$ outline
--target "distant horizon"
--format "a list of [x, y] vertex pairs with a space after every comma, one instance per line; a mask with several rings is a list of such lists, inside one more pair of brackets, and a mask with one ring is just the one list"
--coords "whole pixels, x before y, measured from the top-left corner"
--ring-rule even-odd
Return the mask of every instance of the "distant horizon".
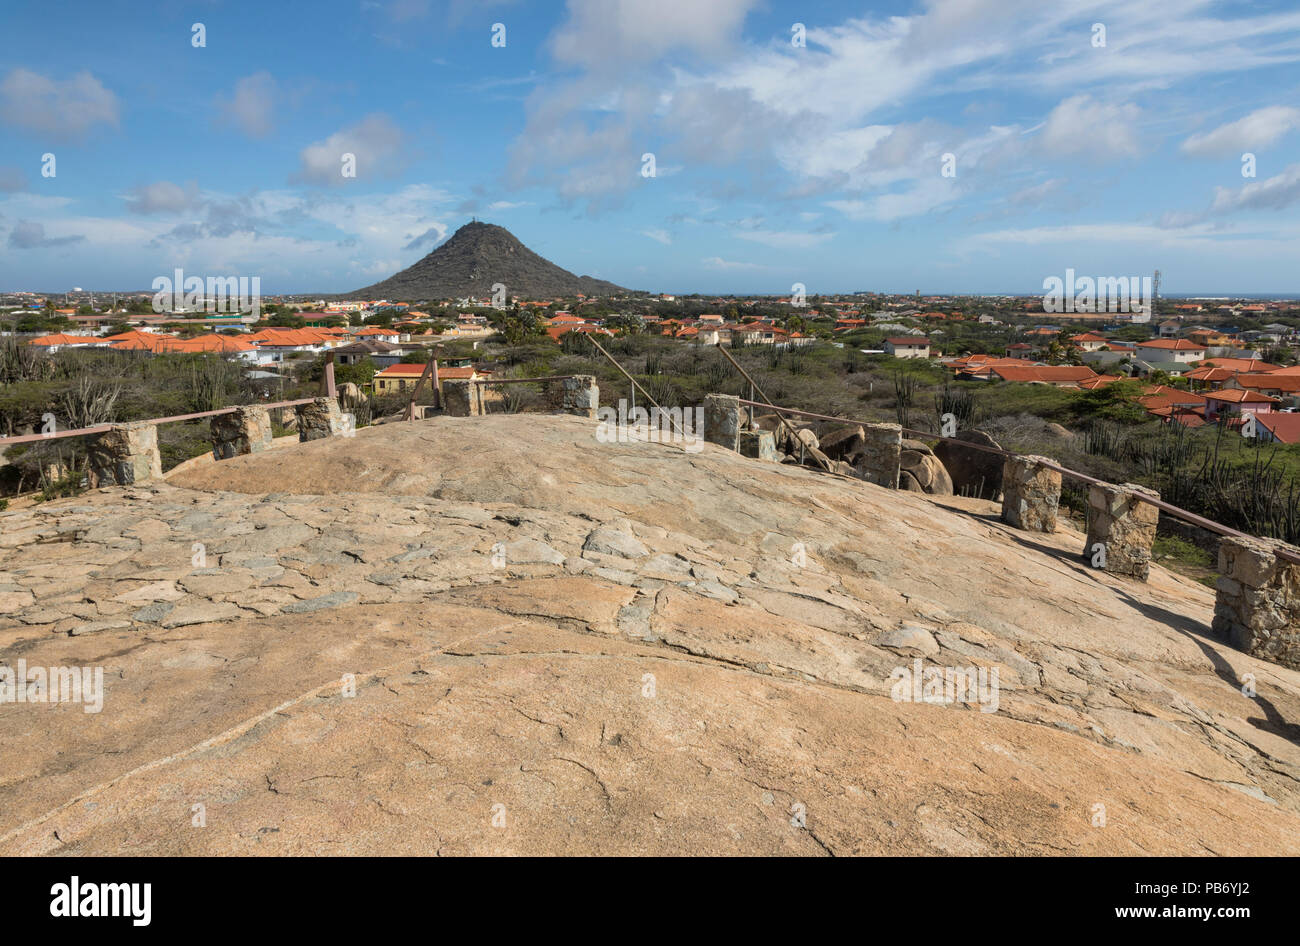
[[[1162, 286], [1159, 296], [1162, 300], [1174, 299], [1215, 301], [1219, 300], [1300, 301], [1300, 289], [1290, 293], [1212, 292], [1166, 292]], [[653, 296], [670, 295], [680, 298], [694, 296], [749, 298], [778, 298], [791, 296], [791, 289], [777, 290], [714, 291], [690, 290], [645, 290], [629, 288], [628, 292]], [[78, 289], [59, 290], [18, 288], [0, 289], [0, 295], [28, 293], [44, 296], [57, 296], [73, 292], [100, 295], [130, 295], [153, 294], [153, 288], [131, 289], [102, 289], [82, 287]], [[1044, 290], [1025, 292], [981, 291], [929, 291], [922, 289], [921, 294], [923, 300], [928, 297], [946, 297], [963, 298], [986, 297], [1031, 298], [1044, 296]], [[264, 291], [261, 297], [330, 296], [347, 298], [347, 292], [315, 290], [299, 291]], [[823, 296], [847, 296], [863, 293], [879, 293], [879, 290], [818, 290], [809, 286], [806, 297]], [[884, 290], [884, 295], [901, 296], [915, 296], [916, 289], [905, 291]]]

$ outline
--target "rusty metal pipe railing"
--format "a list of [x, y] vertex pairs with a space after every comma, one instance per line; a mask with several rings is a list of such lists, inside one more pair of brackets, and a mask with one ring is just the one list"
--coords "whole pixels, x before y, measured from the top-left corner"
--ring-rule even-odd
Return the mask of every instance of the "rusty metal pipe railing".
[[[1142, 495], [1141, 500], [1148, 503], [1178, 519], [1223, 536], [1238, 538], [1254, 538], [1248, 534], [1216, 522], [1162, 500]], [[743, 400], [740, 403], [764, 408], [781, 413], [792, 414], [819, 420], [849, 424], [865, 424], [874, 422], [838, 417], [776, 406], [769, 403]], [[909, 428], [899, 428], [904, 432], [956, 444], [962, 447], [1008, 457], [1019, 457], [1023, 455], [997, 448]], [[1093, 477], [1048, 461], [1043, 466], [1072, 479], [1092, 485], [1113, 485]], [[1277, 557], [1294, 564], [1300, 564], [1300, 554], [1283, 549], [1275, 549], [1274, 553]]]
[[[123, 421], [116, 424], [105, 424], [87, 428], [81, 428], [55, 432], [48, 434], [36, 434], [7, 438], [0, 438], [0, 448], [12, 445], [91, 435], [105, 432], [113, 427], [128, 423], [146, 423], [154, 425], [186, 421], [236, 412], [240, 408], [236, 406], [209, 411], [134, 421]], [[300, 399], [262, 404], [240, 405], [272, 409], [295, 406], [312, 402], [312, 398]]]

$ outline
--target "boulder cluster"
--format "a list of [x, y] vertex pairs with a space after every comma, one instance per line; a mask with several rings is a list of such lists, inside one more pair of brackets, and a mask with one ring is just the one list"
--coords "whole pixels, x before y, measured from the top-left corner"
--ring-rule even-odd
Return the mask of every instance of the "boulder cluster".
[[[1003, 456], [941, 440], [934, 448], [919, 439], [903, 439], [901, 443], [899, 489], [935, 495], [970, 495], [993, 499], [1000, 493]], [[812, 426], [782, 421], [775, 413], [754, 417], [751, 429], [771, 431], [777, 451], [784, 455], [782, 461], [867, 479], [869, 441], [862, 425], [854, 424], [830, 427], [818, 435]], [[996, 441], [983, 431], [971, 430], [962, 433], [957, 439], [1000, 450]]]

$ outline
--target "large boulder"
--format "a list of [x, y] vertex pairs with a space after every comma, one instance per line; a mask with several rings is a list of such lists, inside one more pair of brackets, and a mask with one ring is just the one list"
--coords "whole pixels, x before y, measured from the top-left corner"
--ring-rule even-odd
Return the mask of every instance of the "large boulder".
[[366, 396], [361, 390], [358, 385], [353, 382], [345, 382], [336, 386], [337, 394], [341, 406], [345, 408], [357, 405], [366, 400]]
[[943, 465], [927, 446], [924, 451], [908, 448], [902, 450], [900, 456], [900, 470], [910, 475], [924, 492], [935, 495], [952, 495], [953, 491], [952, 481]]
[[899, 480], [899, 489], [921, 493], [925, 492], [914, 476], [906, 470], [901, 470]]
[[853, 425], [828, 431], [819, 440], [819, 448], [829, 457], [835, 460], [845, 460], [861, 451], [866, 433], [860, 425]]
[[[803, 452], [804, 460], [804, 465], [821, 470], [833, 469], [832, 462], [829, 458], [816, 447], [805, 447]], [[800, 453], [796, 450], [793, 455], [797, 458]]]
[[[934, 449], [935, 456], [941, 461], [950, 476], [955, 494], [974, 496], [987, 499], [995, 499], [1001, 491], [1004, 456], [962, 446], [950, 441], [941, 441]], [[956, 440], [999, 449], [1000, 445], [985, 432], [975, 429], [960, 431], [956, 436]]]
[[800, 427], [795, 432], [795, 438], [793, 446], [796, 450], [801, 445], [808, 449], [816, 450], [820, 450], [820, 444], [819, 439], [811, 428], [807, 427]]

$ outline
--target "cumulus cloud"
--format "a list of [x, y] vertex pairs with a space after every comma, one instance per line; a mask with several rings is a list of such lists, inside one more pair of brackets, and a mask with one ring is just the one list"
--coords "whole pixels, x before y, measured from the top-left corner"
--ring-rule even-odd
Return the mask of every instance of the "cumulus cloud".
[[355, 156], [356, 180], [372, 180], [381, 176], [391, 176], [401, 169], [405, 138], [401, 129], [386, 115], [377, 113], [368, 116], [355, 125], [336, 132], [326, 139], [307, 146], [300, 153], [300, 167], [295, 180], [306, 183], [328, 186], [341, 185], [355, 179], [342, 177], [343, 157], [347, 153]]
[[1092, 155], [1103, 157], [1116, 155], [1135, 156], [1140, 152], [1139, 144], [1142, 116], [1140, 108], [1131, 104], [1115, 104], [1096, 101], [1087, 94], [1071, 96], [1059, 103], [1049, 115], [1040, 133], [1039, 142], [1044, 151], [1053, 156]]
[[1210, 210], [1211, 214], [1224, 214], [1252, 210], [1282, 210], [1300, 201], [1300, 162], [1288, 166], [1279, 174], [1263, 181], [1247, 183], [1239, 189], [1217, 188]]
[[261, 71], [238, 80], [230, 96], [217, 95], [215, 102], [219, 117], [222, 121], [238, 128], [247, 136], [253, 138], [262, 138], [270, 134], [274, 126], [274, 109], [279, 92], [276, 82], [269, 72]]
[[436, 244], [440, 242], [446, 237], [448, 228], [442, 224], [436, 224], [415, 236], [401, 248], [404, 252], [414, 250], [426, 244]]
[[85, 241], [84, 235], [71, 235], [55, 238], [46, 236], [45, 228], [42, 223], [26, 220], [20, 220], [14, 226], [9, 235], [8, 244], [11, 248], [20, 249], [39, 249], [56, 247]]
[[671, 50], [682, 49], [699, 54], [715, 53], [738, 35], [746, 14], [757, 4], [757, 0], [657, 0], [653, 4], [641, 0], [568, 0], [568, 19], [550, 39], [552, 54], [562, 63], [600, 70], [623, 70], [627, 65], [652, 62]]
[[1236, 121], [1222, 125], [1210, 131], [1192, 135], [1182, 143], [1181, 150], [1191, 155], [1217, 157], [1240, 153], [1268, 146], [1300, 126], [1300, 109], [1283, 106], [1270, 106], [1255, 111]]
[[183, 187], [169, 181], [159, 181], [149, 184], [137, 186], [125, 197], [127, 210], [133, 213], [145, 214], [160, 213], [177, 213], [192, 209], [199, 205], [200, 197], [196, 182], [189, 182]]
[[0, 83], [0, 120], [47, 136], [56, 141], [82, 141], [91, 128], [98, 124], [119, 125], [120, 109], [117, 97], [88, 71], [83, 71], [65, 80], [52, 79], [22, 68], [15, 68]]

